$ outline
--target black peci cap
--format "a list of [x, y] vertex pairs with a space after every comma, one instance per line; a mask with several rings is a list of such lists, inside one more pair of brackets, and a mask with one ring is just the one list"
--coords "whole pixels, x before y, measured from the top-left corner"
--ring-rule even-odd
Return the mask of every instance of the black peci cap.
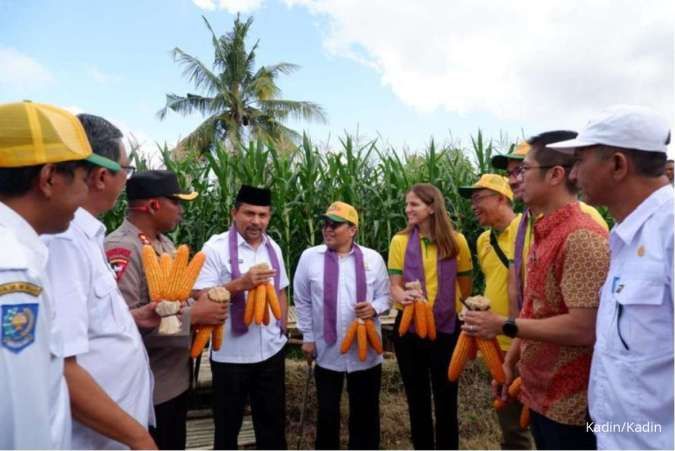
[[235, 200], [236, 203], [244, 203], [259, 206], [271, 206], [271, 190], [264, 188], [259, 188], [248, 185], [242, 185]]
[[185, 191], [180, 188], [176, 174], [170, 171], [164, 170], [150, 170], [135, 173], [126, 183], [126, 191], [127, 199], [131, 200], [158, 197], [166, 197], [175, 198], [187, 201], [195, 200], [199, 193], [192, 191]]

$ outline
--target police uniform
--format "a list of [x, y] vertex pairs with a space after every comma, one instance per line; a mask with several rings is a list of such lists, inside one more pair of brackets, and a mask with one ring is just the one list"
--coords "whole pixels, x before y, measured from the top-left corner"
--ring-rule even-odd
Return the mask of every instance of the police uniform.
[[[152, 435], [160, 449], [184, 449], [185, 445], [187, 405], [187, 398], [190, 380], [191, 362], [189, 352], [191, 343], [190, 326], [191, 320], [190, 307], [185, 307], [182, 312], [180, 332], [174, 335], [161, 335], [155, 330], [143, 335], [143, 340], [148, 354], [155, 383], [153, 398], [157, 420], [156, 428], [151, 428]], [[119, 227], [105, 238], [105, 248], [108, 261], [115, 272], [118, 286], [129, 308], [136, 308], [149, 303], [148, 289], [141, 258], [142, 247], [146, 244], [151, 245], [157, 254], [167, 253], [173, 256], [175, 252], [175, 246], [167, 236], [160, 234], [154, 237], [148, 237], [137, 228], [128, 218]], [[127, 183], [127, 198], [131, 200], [155, 197], [178, 195], [193, 199], [192, 194], [184, 194], [180, 192], [175, 174], [168, 171], [146, 171], [135, 174]]]
[[0, 201], [0, 307], [1, 332], [0, 359], [0, 449], [31, 449], [70, 448], [71, 422], [68, 392], [63, 374], [63, 359], [61, 339], [53, 321], [54, 311], [48, 296], [49, 289], [44, 272], [48, 251], [31, 226], [12, 209]]

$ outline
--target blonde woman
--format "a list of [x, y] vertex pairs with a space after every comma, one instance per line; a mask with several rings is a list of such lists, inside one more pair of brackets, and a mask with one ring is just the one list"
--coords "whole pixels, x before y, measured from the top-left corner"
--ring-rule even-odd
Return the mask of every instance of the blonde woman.
[[[412, 441], [415, 449], [458, 449], [457, 384], [448, 381], [447, 370], [460, 330], [456, 314], [460, 301], [471, 293], [472, 279], [472, 263], [470, 251], [465, 237], [454, 230], [445, 206], [444, 197], [436, 187], [430, 184], [416, 184], [406, 193], [405, 208], [408, 224], [406, 228], [395, 235], [390, 244], [388, 266], [391, 285], [391, 294], [396, 308], [400, 310], [415, 299], [423, 296], [432, 305], [437, 331], [437, 340], [421, 339], [415, 332], [414, 323], [402, 337], [398, 333], [401, 316], [399, 311], [395, 325], [395, 350], [408, 401]], [[406, 288], [405, 284], [414, 281], [419, 281], [422, 289]], [[431, 406], [432, 392], [435, 412], [435, 433]]]

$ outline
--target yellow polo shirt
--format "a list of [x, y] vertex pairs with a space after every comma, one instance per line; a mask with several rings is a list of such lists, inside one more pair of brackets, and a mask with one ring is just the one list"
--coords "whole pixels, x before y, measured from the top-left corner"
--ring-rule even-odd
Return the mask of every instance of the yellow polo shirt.
[[[523, 290], [525, 285], [527, 270], [528, 258], [529, 252], [534, 238], [532, 217], [530, 217], [524, 243], [523, 254], [522, 272], [521, 275], [523, 282]], [[587, 214], [597, 223], [607, 231], [609, 230], [608, 225], [600, 213], [593, 207], [579, 200], [579, 205], [582, 212]], [[537, 219], [539, 219], [540, 215]]]
[[[428, 299], [433, 305], [435, 301], [438, 289], [437, 272], [437, 250], [436, 245], [423, 236], [421, 241], [423, 264], [425, 275], [425, 282]], [[410, 235], [404, 234], [396, 234], [392, 239], [389, 250], [388, 261], [388, 269], [390, 275], [402, 275], [404, 266], [405, 253]], [[467, 241], [463, 234], [455, 231], [455, 241], [458, 247], [457, 264], [457, 276], [472, 276], [473, 265], [470, 250]], [[456, 312], [461, 311], [461, 295], [459, 284], [456, 282]], [[403, 309], [400, 304], [396, 303], [394, 308]]]
[[[485, 287], [484, 296], [490, 300], [491, 311], [497, 314], [505, 316], [509, 316], [509, 301], [508, 288], [509, 270], [502, 262], [490, 242], [490, 230], [486, 230], [478, 237], [476, 245], [477, 256], [480, 267], [485, 279]], [[515, 241], [518, 228], [523, 214], [518, 214], [504, 230], [496, 233], [497, 237], [497, 243], [509, 261], [513, 261], [515, 250]], [[502, 350], [507, 351], [511, 343], [511, 339], [503, 335], [498, 335], [498, 341]]]

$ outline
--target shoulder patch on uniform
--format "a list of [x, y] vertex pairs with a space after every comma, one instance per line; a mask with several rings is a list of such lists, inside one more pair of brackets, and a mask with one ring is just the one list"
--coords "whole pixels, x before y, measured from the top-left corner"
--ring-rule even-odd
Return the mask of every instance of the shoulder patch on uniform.
[[14, 353], [18, 353], [32, 344], [35, 340], [35, 336], [37, 319], [39, 304], [35, 303], [25, 304], [2, 305], [0, 316], [1, 320], [1, 342], [3, 347]]
[[8, 294], [13, 293], [19, 292], [24, 293], [31, 295], [35, 297], [39, 296], [42, 291], [42, 287], [29, 282], [21, 281], [11, 282], [0, 284], [0, 296]]
[[131, 252], [128, 248], [117, 247], [116, 248], [112, 248], [106, 251], [106, 255], [109, 263], [115, 273], [116, 281], [120, 281], [126, 268], [128, 265]]

